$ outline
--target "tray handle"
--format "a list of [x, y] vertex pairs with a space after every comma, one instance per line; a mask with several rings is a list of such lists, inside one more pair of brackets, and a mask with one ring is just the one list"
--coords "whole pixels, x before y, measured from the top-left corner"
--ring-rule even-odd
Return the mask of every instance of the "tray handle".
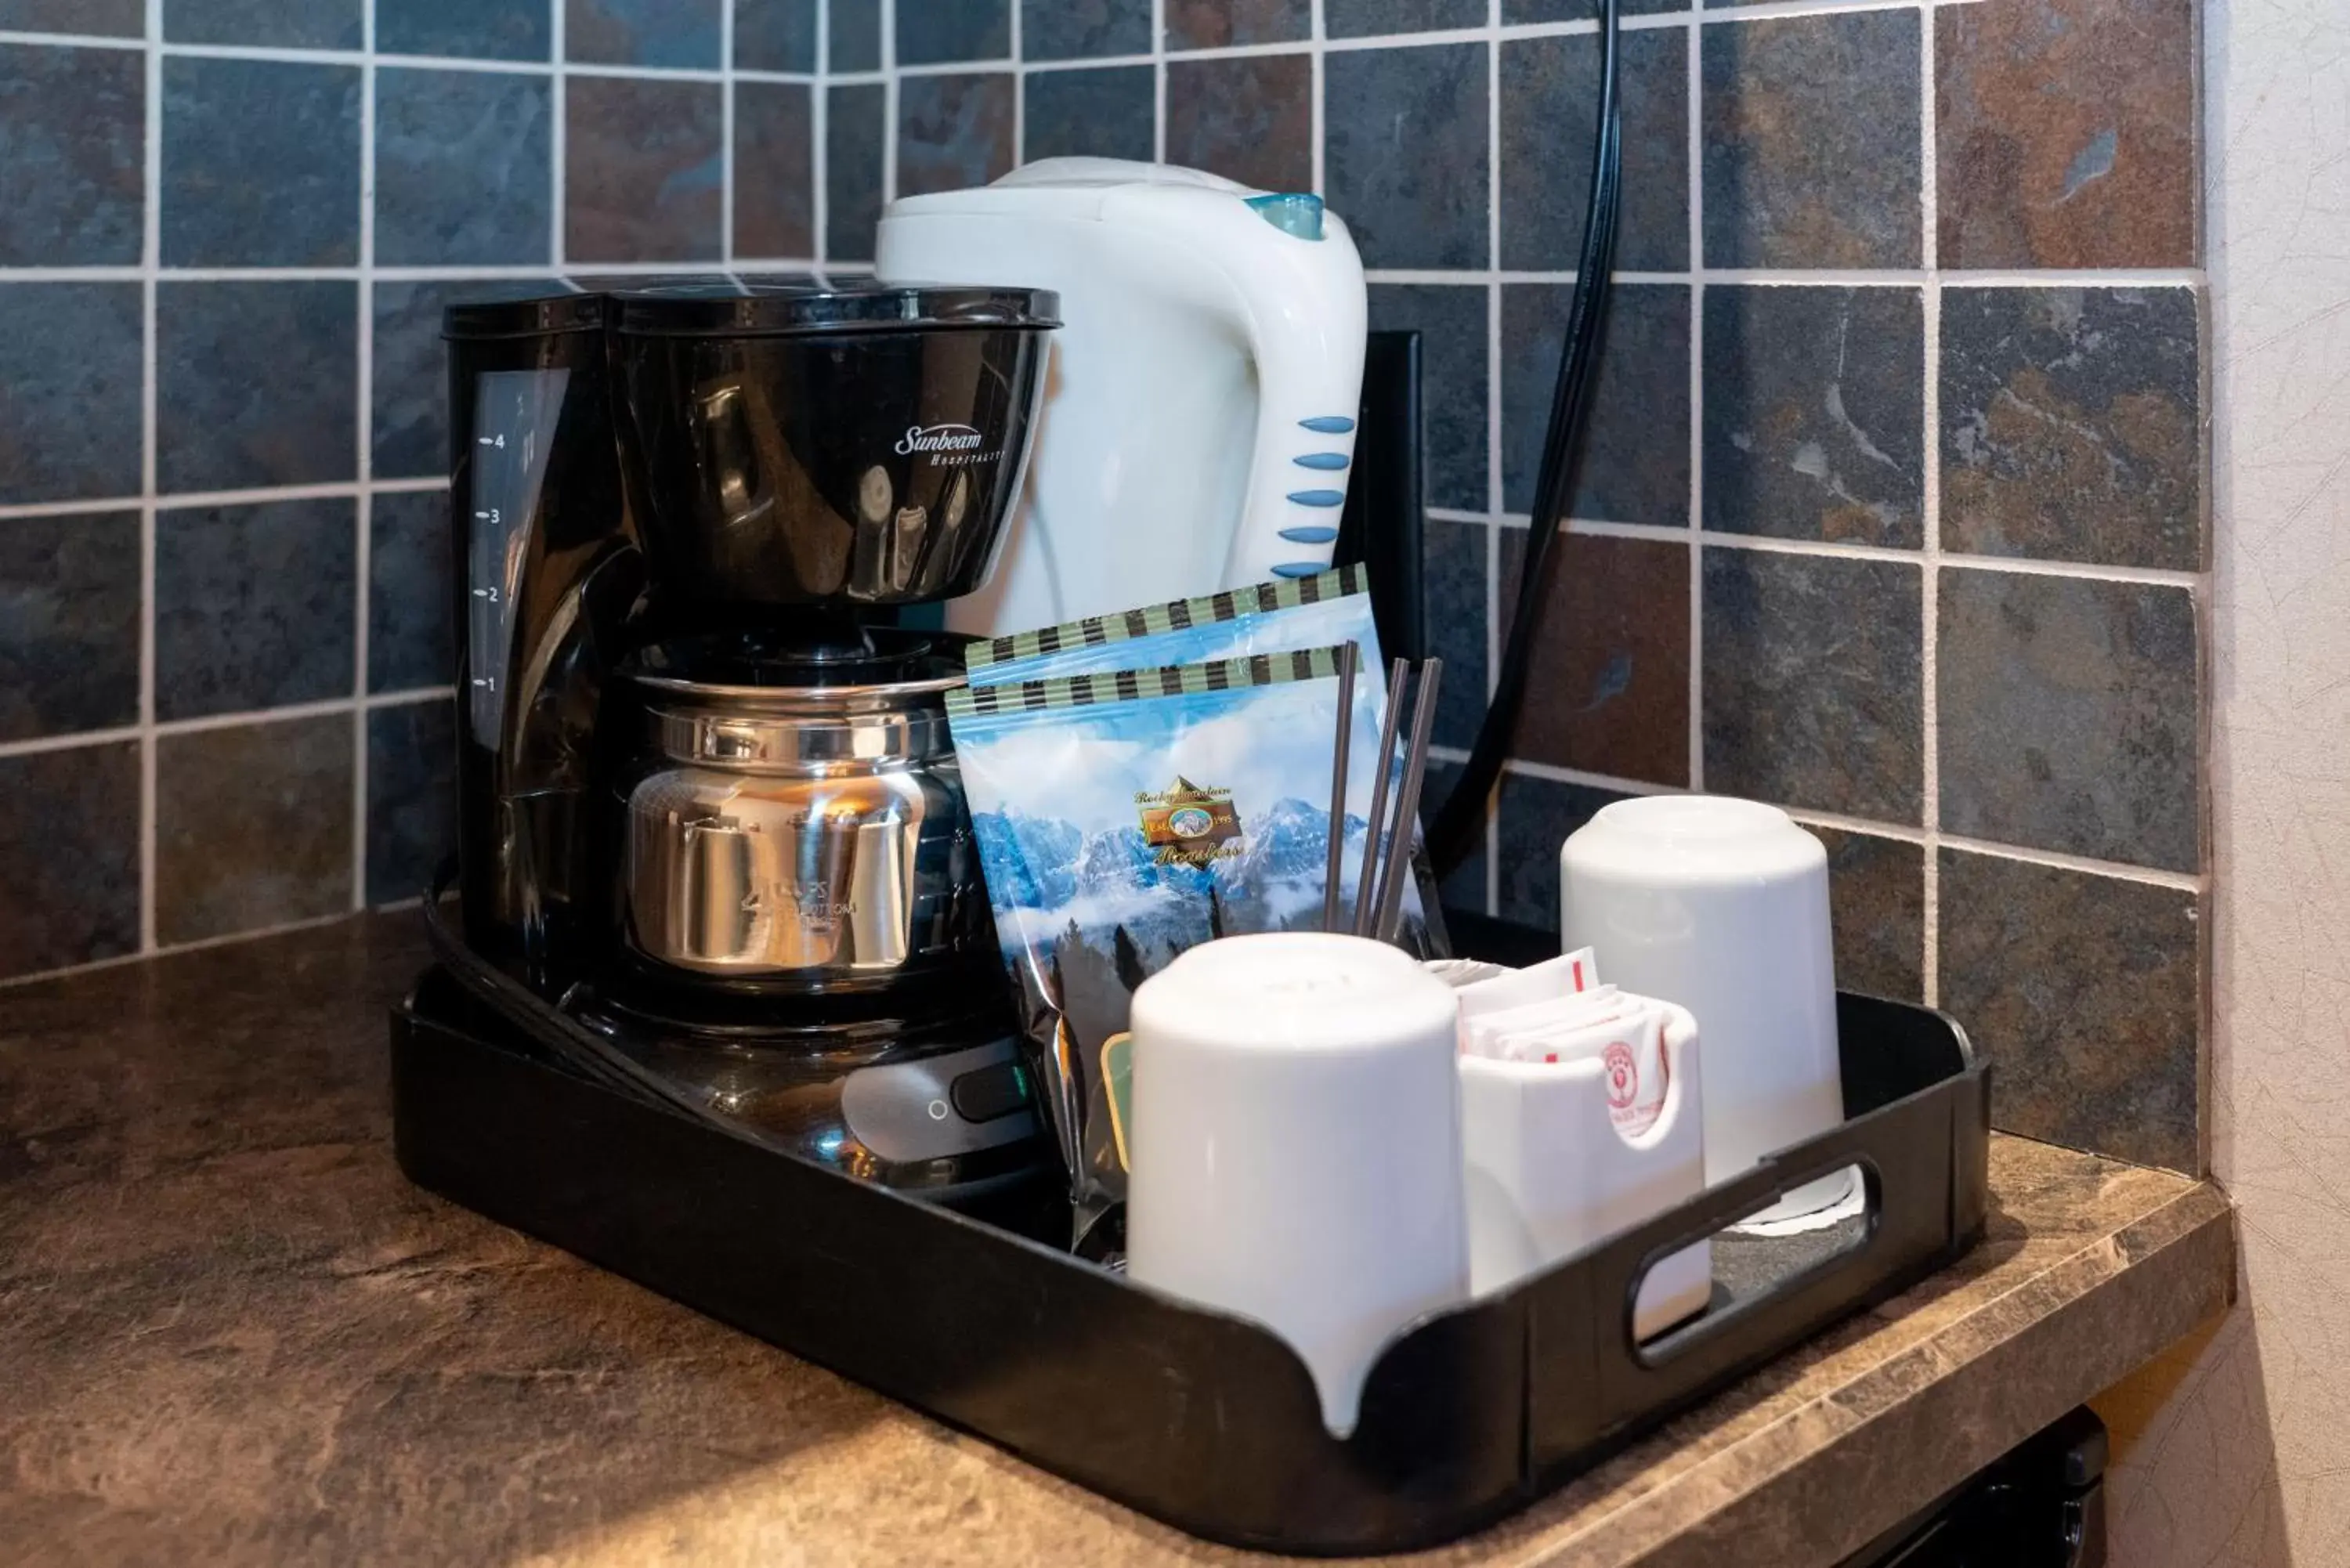
[[[1603, 1243], [1587, 1255], [1584, 1269], [1564, 1270], [1532, 1282], [1525, 1296], [1531, 1342], [1528, 1425], [1530, 1469], [1536, 1476], [1559, 1471], [1627, 1428], [1653, 1425], [1729, 1376], [1768, 1359], [1828, 1321], [1899, 1286], [1909, 1273], [1947, 1254], [1951, 1243], [1951, 1150], [1953, 1095], [1927, 1091], [1877, 1108], [1781, 1153], [1678, 1210]], [[1791, 1189], [1850, 1165], [1862, 1168], [1866, 1220], [1862, 1240], [1774, 1282], [1753, 1295], [1641, 1346], [1634, 1337], [1632, 1309], [1640, 1282], [1658, 1262], [1773, 1202]]]
[[[1627, 1354], [1641, 1366], [1654, 1370], [1690, 1352], [1705, 1340], [1726, 1333], [1777, 1298], [1799, 1291], [1819, 1276], [1838, 1268], [1876, 1243], [1883, 1205], [1883, 1178], [1874, 1159], [1863, 1155], [1840, 1159], [1824, 1155], [1809, 1158], [1790, 1176], [1769, 1163], [1706, 1196], [1697, 1213], [1688, 1216], [1676, 1240], [1653, 1246], [1639, 1257], [1622, 1299], [1621, 1329]], [[1865, 1189], [1860, 1237], [1722, 1309], [1711, 1310], [1643, 1342], [1633, 1336], [1633, 1310], [1639, 1290], [1655, 1266], [1688, 1247], [1720, 1235], [1726, 1229], [1809, 1183], [1856, 1167]]]

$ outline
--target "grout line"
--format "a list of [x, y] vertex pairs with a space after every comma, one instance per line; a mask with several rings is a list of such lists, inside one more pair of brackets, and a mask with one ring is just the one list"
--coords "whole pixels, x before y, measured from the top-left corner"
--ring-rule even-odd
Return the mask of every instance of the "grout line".
[[1024, 58], [1003, 63], [1024, 77], [1081, 70], [1150, 65], [1155, 58], [1151, 53], [1147, 51], [1122, 55], [1089, 56], [1033, 60]]
[[[1502, 51], [1498, 36], [1501, 0], [1490, 0], [1487, 23], [1480, 36], [1484, 45], [1488, 111], [1486, 160], [1488, 164], [1486, 256], [1482, 276], [1496, 281], [1506, 275], [1501, 270], [1503, 189], [1502, 170], [1503, 152], [1501, 66]], [[1442, 275], [1432, 269], [1366, 269], [1367, 281], [1421, 282], [1440, 280]]]
[[711, 67], [680, 67], [626, 65], [607, 62], [567, 59], [553, 67], [556, 74], [602, 79], [671, 81], [717, 84], [723, 79], [723, 71]]
[[[1923, 270], [1695, 268], [1689, 271], [1616, 270], [1615, 282], [1638, 285], [1685, 285], [1701, 281], [1768, 286], [1864, 287], [1919, 286], [1927, 280]], [[1953, 270], [1938, 275], [1946, 285], [1973, 287], [2202, 287], [2201, 275], [2192, 269], [2133, 268], [2126, 269], [2051, 269], [2034, 272]], [[1487, 268], [1366, 268], [1368, 283], [1471, 286], [1492, 282], [1566, 285], [1575, 281], [1575, 271]], [[359, 266], [160, 266], [161, 276], [174, 282], [267, 281], [351, 281], [364, 275]], [[385, 280], [457, 281], [549, 277], [563, 263], [462, 265], [403, 265], [375, 268], [364, 275]], [[0, 266], [0, 284], [75, 282], [140, 281], [150, 270], [137, 265]], [[595, 263], [598, 272], [673, 273], [684, 263], [671, 261]], [[777, 263], [815, 258], [774, 258]]]
[[[1503, 536], [1492, 522], [1505, 503], [1503, 455], [1503, 292], [1495, 271], [1482, 286], [1486, 297], [1488, 430], [1487, 434], [1487, 512], [1480, 517], [1485, 546], [1485, 702], [1489, 711], [1497, 691], [1504, 639], [1502, 622], [1501, 561]], [[1487, 45], [1489, 116], [1488, 120], [1487, 265], [1497, 269], [1501, 259], [1502, 130], [1499, 44]], [[1485, 873], [1484, 912], [1496, 916], [1501, 909], [1500, 834], [1501, 786], [1498, 779], [1483, 824]], [[1498, 36], [1504, 0], [1488, 0], [1486, 34]]]
[[[361, 699], [360, 706], [369, 711], [390, 707], [411, 705], [430, 701], [453, 699], [456, 691], [452, 684], [433, 687], [404, 689], [384, 692], [370, 692]], [[272, 716], [267, 711], [250, 716], [263, 722]]]
[[[545, 78], [554, 74], [552, 60], [509, 59], [480, 57], [425, 56], [381, 52], [369, 56], [380, 67], [400, 69], [463, 72]], [[308, 64], [322, 57], [318, 52], [288, 49], [279, 52], [282, 58]], [[211, 52], [231, 57], [243, 57], [247, 51], [241, 46], [226, 46]], [[344, 57], [328, 55], [328, 59]], [[360, 63], [354, 57], [349, 63]]]
[[142, 739], [154, 735], [166, 736], [409, 705], [454, 698], [454, 686], [443, 685], [330, 698], [266, 709], [236, 711], [173, 720], [142, 720], [133, 724], [0, 742], [0, 758], [97, 746]]
[[568, 97], [565, 62], [567, 47], [566, 0], [549, 0], [549, 60], [552, 71], [549, 177], [551, 185], [549, 250], [550, 265], [559, 272], [567, 268]]
[[1163, 162], [1167, 161], [1168, 89], [1169, 66], [1166, 44], [1166, 0], [1152, 0], [1151, 50], [1149, 59], [1153, 68], [1154, 105], [1153, 136], [1154, 160]]
[[271, 723], [452, 699], [455, 688], [445, 685], [323, 699], [267, 709], [238, 711], [172, 720], [143, 721], [136, 724], [0, 742], [0, 758], [102, 745], [152, 736], [167, 736]]
[[160, 260], [162, 129], [162, 34], [164, 0], [147, 0], [141, 44], [146, 99], [143, 125], [141, 274], [142, 327], [140, 405], [141, 435], [140, 517], [140, 621], [138, 736], [140, 774], [138, 834], [139, 923], [138, 954], [151, 953], [157, 948], [159, 740], [155, 730], [157, 610], [156, 592], [160, 327], [157, 275]]
[[737, 173], [735, 140], [737, 118], [737, 84], [734, 67], [735, 0], [721, 0], [720, 66], [721, 108], [721, 234], [720, 259], [722, 267], [731, 268], [735, 257], [735, 187]]
[[[1565, 525], [1570, 534], [1638, 539], [1671, 543], [1695, 537], [1704, 547], [1924, 565], [1929, 553], [1926, 550], [1731, 533], [1720, 530], [1571, 517]], [[2195, 589], [2202, 586], [2203, 575], [2194, 570], [1988, 556], [1941, 554], [1937, 546], [1933, 554], [1939, 566], [1945, 571], [1988, 572]], [[1494, 514], [1432, 507], [1426, 514], [1433, 521], [1488, 524], [1522, 532], [1532, 525], [1528, 514], [1513, 513]]]
[[[880, 14], [880, 59], [883, 79], [885, 120], [883, 130], [882, 208], [885, 213], [889, 202], [896, 198], [899, 153], [899, 80], [902, 73], [896, 57], [896, 0], [879, 0]], [[878, 254], [878, 232], [875, 243]]]
[[[2077, 562], [1944, 554], [1935, 533], [1928, 533], [1923, 559], [1941, 571], [2002, 572], [2015, 575], [2053, 576], [2147, 586], [2168, 586], [2197, 590], [2203, 581], [2202, 574], [2190, 570], [2100, 565]], [[1929, 351], [1939, 348], [1939, 296], [1929, 296]], [[1939, 474], [1934, 458], [1929, 457], [1926, 485], [1939, 502]], [[1929, 410], [1939, 402], [1936, 390], [1928, 392]]]
[[[565, 263], [564, 271], [604, 276], [645, 276], [656, 278], [712, 274], [725, 270], [725, 263], [714, 257], [703, 256], [659, 262], [608, 263], [588, 258]], [[787, 267], [812, 267], [818, 264], [807, 259], [785, 257], [747, 257], [764, 270], [776, 270]], [[534, 278], [546, 275], [542, 268], [524, 275]], [[484, 275], [469, 273], [468, 277]]]
[[[159, 506], [166, 510], [264, 504], [273, 502], [315, 499], [356, 498], [362, 493], [363, 483], [357, 480], [317, 483], [207, 492], [182, 492], [160, 494], [156, 499]], [[446, 484], [445, 479], [433, 487]]]
[[1325, 0], [1309, 0], [1309, 38], [1313, 47], [1309, 58], [1309, 139], [1310, 171], [1308, 190], [1326, 195], [1325, 140], [1326, 121], [1326, 24]]
[[1686, 725], [1687, 765], [1690, 788], [1700, 791], [1706, 786], [1703, 733], [1703, 520], [1704, 398], [1703, 149], [1701, 35], [1697, 18], [1691, 17], [1685, 43], [1685, 187], [1688, 192], [1687, 261], [1693, 272], [1690, 290], [1689, 439], [1690, 486], [1686, 535], [1688, 540], [1689, 659]]
[[1700, 25], [1756, 21], [1856, 12], [1912, 9], [1921, 0], [1765, 0], [1762, 3], [1713, 7], [1694, 14], [1692, 20]]
[[151, 736], [151, 728], [144, 717], [150, 707], [148, 694], [142, 690], [140, 719], [130, 725], [31, 737], [0, 742], [0, 759], [130, 742], [140, 742], [143, 748]]
[[1874, 836], [1920, 846], [1927, 846], [1930, 835], [1923, 828], [1880, 819], [1811, 808], [1792, 806], [1783, 808], [1798, 821], [1809, 825]]
[[328, 925], [353, 918], [353, 911], [347, 910], [275, 925], [173, 943], [167, 947], [120, 954], [83, 963], [0, 979], [0, 992], [67, 976], [125, 967], [163, 954], [176, 955], [233, 945]]
[[[1024, 72], [1016, 75], [1012, 86], [1013, 115], [1013, 168], [1018, 168], [1024, 160], [1025, 116]], [[1015, 72], [1020, 72], [1019, 65], [1024, 50], [1023, 18], [1026, 6], [1021, 0], [1007, 0], [1010, 55]]]
[[[1699, 265], [1684, 271], [1617, 269], [1610, 275], [1617, 284], [1681, 285], [1702, 282], [1773, 286], [1858, 287], [1920, 286], [1926, 280], [1925, 269], [1858, 269], [1714, 268]], [[2129, 268], [2126, 269], [2049, 269], [2024, 273], [2010, 269], [1954, 270], [1938, 275], [1947, 283], [1980, 287], [2200, 286], [2200, 275], [2192, 268]], [[1575, 281], [1575, 270], [1491, 268], [1366, 268], [1366, 279], [1374, 284], [1470, 285], [1488, 281], [1566, 285]], [[1692, 185], [1691, 202], [1701, 201], [1696, 186]], [[1701, 134], [1701, 127], [1692, 125], [1691, 136]]]
[[[1943, 831], [1929, 831], [1920, 839], [1929, 848], [1929, 864], [1936, 862], [1939, 849], [1950, 849], [1983, 857], [2041, 866], [2189, 892], [2203, 892], [2208, 883], [2200, 873], [2176, 872], [2156, 867], [2103, 860], [2095, 857], [1973, 838]], [[1907, 836], [1885, 832], [1883, 825], [1859, 828], [1884, 836]]]
[[153, 17], [150, 16], [144, 31], [138, 36], [75, 34], [68, 32], [55, 33], [17, 29], [0, 29], [0, 45], [99, 48], [128, 52], [147, 50], [159, 36]]
[[[151, 276], [154, 269], [143, 264], [74, 266], [0, 266], [0, 283], [103, 282], [139, 282]], [[273, 277], [283, 275], [272, 273]]]
[[1513, 757], [1506, 763], [1507, 770], [1527, 777], [1601, 789], [1621, 794], [1651, 795], [1690, 794], [1682, 787]]
[[[513, 279], [525, 281], [555, 281], [554, 263], [494, 265], [374, 265], [368, 272], [373, 281], [442, 281], [469, 282]], [[285, 275], [274, 271], [268, 275], [273, 280]]]
[[290, 704], [261, 711], [234, 711], [161, 722], [151, 726], [156, 733], [169, 735], [196, 733], [246, 725], [295, 721], [352, 713], [359, 701], [349, 695]]
[[826, 275], [824, 259], [829, 252], [827, 182], [828, 178], [829, 99], [832, 84], [830, 69], [830, 0], [811, 0], [815, 12], [816, 74], [811, 89], [809, 174], [811, 179], [812, 247], [816, 258], [809, 270], [821, 279]]
[[1939, 191], [1936, 19], [1933, 0], [1919, 0], [1920, 40], [1920, 255], [1927, 272], [1921, 301], [1921, 531], [1920, 618], [1921, 745], [1922, 904], [1921, 1000], [1930, 1007], [1939, 1003], [1940, 950], [1939, 682], [1939, 604], [1940, 574], [1939, 394], [1940, 285], [1939, 244]]
[[1805, 824], [1918, 846], [1926, 851], [1926, 864], [1935, 865], [1940, 848], [2186, 891], [2201, 891], [2204, 885], [2201, 876], [2055, 851], [2028, 847], [1887, 822], [1884, 820], [1795, 806], [1784, 806], [1790, 815]]
[[376, 213], [378, 67], [374, 57], [375, 6], [371, 0], [361, 7], [365, 58], [361, 78], [359, 263], [362, 280], [356, 288], [357, 328], [355, 466], [357, 491], [354, 508], [353, 653], [350, 747], [352, 755], [349, 906], [354, 911], [366, 908], [369, 796], [369, 734], [361, 709], [369, 686], [373, 493], [369, 483], [372, 476], [373, 271], [376, 247]]
[[[966, 75], [1001, 75], [1016, 73], [1020, 63], [1010, 55], [981, 57], [912, 62], [887, 68], [885, 74], [914, 78]], [[1304, 46], [1294, 44], [1286, 47], [1294, 50]]]
[[[1501, 562], [1501, 535], [1488, 523], [1480, 523], [1484, 541], [1484, 590], [1487, 607], [1485, 679], [1487, 705], [1492, 703], [1498, 680], [1499, 649], [1503, 640], [1499, 619]], [[1495, 794], [1487, 814], [1484, 828], [1487, 877], [1485, 903], [1487, 914], [1499, 912], [1500, 904], [1498, 859], [1500, 807], [1497, 784]], [[1456, 760], [1465, 763], [1468, 755], [1464, 751]]]
[[0, 524], [11, 520], [71, 515], [94, 515], [138, 509], [142, 505], [144, 497], [136, 494], [102, 499], [29, 503], [0, 506]]
[[[535, 76], [570, 75], [608, 78], [714, 83], [723, 79], [723, 70], [710, 67], [666, 67], [565, 59], [560, 48], [551, 48], [548, 60], [510, 60], [464, 57], [390, 55], [376, 62], [400, 67]], [[313, 49], [276, 46], [172, 43], [162, 48], [167, 57], [363, 67], [373, 58], [365, 49]], [[553, 29], [559, 37], [562, 21], [557, 14]], [[11, 41], [18, 36], [0, 34], [0, 42]], [[560, 14], [562, 0], [556, 0], [552, 9]]]

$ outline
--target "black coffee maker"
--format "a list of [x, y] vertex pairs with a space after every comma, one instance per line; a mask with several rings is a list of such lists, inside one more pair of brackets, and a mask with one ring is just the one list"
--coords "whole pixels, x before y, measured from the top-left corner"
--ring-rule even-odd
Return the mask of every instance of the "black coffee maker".
[[1020, 493], [1058, 301], [1045, 291], [935, 286], [768, 289], [712, 285], [458, 305], [449, 310], [459, 714], [458, 915], [429, 910], [442, 959], [482, 1016], [571, 1064], [865, 1178], [950, 1200], [998, 1188], [1048, 1158], [1014, 1033], [942, 705], [962, 673], [961, 639], [906, 624], [985, 581]]

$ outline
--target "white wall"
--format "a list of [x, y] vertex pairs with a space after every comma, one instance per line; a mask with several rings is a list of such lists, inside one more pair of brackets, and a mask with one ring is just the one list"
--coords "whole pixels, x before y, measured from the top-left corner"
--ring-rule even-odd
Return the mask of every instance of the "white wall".
[[2212, 284], [2214, 427], [2213, 802], [2216, 853], [2214, 1165], [2240, 1205], [2242, 1303], [2218, 1329], [2099, 1402], [2117, 1437], [2114, 1493], [2116, 1568], [2350, 1564], [2350, 0], [2205, 0], [2206, 227]]

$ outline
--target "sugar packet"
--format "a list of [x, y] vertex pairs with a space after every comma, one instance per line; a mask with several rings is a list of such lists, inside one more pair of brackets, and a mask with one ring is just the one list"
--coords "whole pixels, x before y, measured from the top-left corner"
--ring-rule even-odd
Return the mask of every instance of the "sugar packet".
[[1664, 1045], [1669, 1015], [1663, 1003], [1599, 982], [1594, 950], [1585, 948], [1524, 969], [1511, 971], [1459, 988], [1461, 1045], [1463, 1054], [1525, 1063], [1560, 1063], [1597, 1055], [1606, 1065], [1610, 1121], [1627, 1138], [1647, 1132], [1661, 1114], [1669, 1083], [1669, 1066]]

